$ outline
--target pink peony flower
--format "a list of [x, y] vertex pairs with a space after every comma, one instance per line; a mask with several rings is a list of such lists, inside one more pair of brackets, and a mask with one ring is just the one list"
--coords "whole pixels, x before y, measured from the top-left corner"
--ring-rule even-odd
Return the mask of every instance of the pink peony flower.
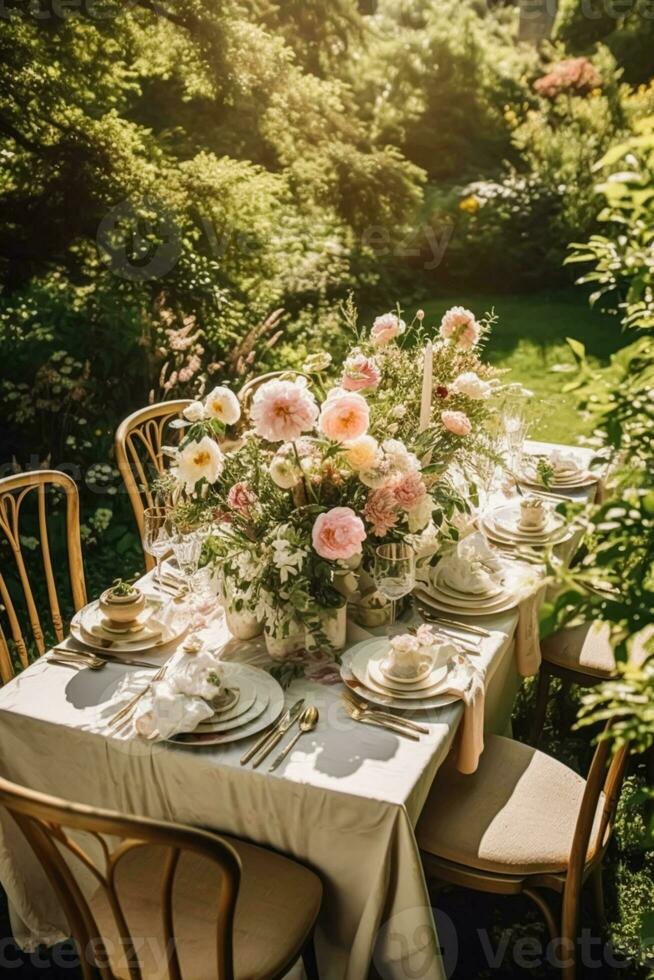
[[366, 400], [360, 394], [344, 392], [336, 392], [330, 395], [320, 411], [319, 426], [324, 435], [329, 439], [339, 442], [343, 442], [356, 439], [365, 434], [369, 424], [369, 409]]
[[363, 511], [364, 518], [371, 524], [373, 533], [376, 537], [384, 537], [398, 522], [398, 503], [393, 488], [389, 487], [383, 487], [370, 494]]
[[377, 346], [384, 346], [397, 336], [403, 333], [406, 327], [405, 323], [392, 313], [388, 313], [376, 318], [371, 329], [371, 341]]
[[403, 510], [410, 511], [421, 503], [426, 494], [426, 487], [423, 479], [421, 475], [417, 470], [406, 474], [394, 485], [393, 490], [396, 501]]
[[230, 507], [247, 518], [250, 516], [252, 510], [258, 502], [257, 496], [248, 486], [246, 482], [238, 482], [230, 488], [227, 498], [227, 502]]
[[361, 353], [352, 355], [346, 360], [341, 384], [344, 389], [351, 392], [376, 388], [380, 382], [381, 374], [373, 359], [367, 357]]
[[349, 507], [336, 507], [325, 513], [319, 515], [314, 523], [312, 531], [312, 542], [314, 550], [322, 557], [329, 560], [346, 560], [361, 552], [361, 545], [366, 537], [365, 527], [360, 517]]
[[443, 339], [450, 340], [461, 349], [467, 350], [475, 346], [481, 336], [481, 329], [472, 312], [462, 307], [458, 306], [450, 309], [443, 317], [440, 328], [440, 334]]
[[442, 411], [441, 418], [444, 427], [454, 434], [460, 436], [466, 436], [470, 434], [472, 426], [468, 417], [464, 412], [456, 411]]
[[318, 408], [314, 396], [301, 381], [271, 380], [259, 388], [255, 393], [250, 414], [255, 433], [262, 438], [270, 442], [292, 441], [300, 437], [302, 433], [312, 429], [318, 416]]

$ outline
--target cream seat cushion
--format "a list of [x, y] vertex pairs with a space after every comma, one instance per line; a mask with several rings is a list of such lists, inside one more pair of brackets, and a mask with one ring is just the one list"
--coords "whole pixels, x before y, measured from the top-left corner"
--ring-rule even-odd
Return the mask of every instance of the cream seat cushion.
[[[267, 850], [221, 834], [237, 852], [243, 866], [236, 909], [234, 931], [234, 966], [236, 980], [258, 980], [276, 975], [301, 949], [309, 935], [319, 911], [322, 895], [321, 879], [304, 866]], [[216, 950], [218, 897], [220, 893], [221, 871], [213, 862], [190, 852], [183, 852], [176, 872], [173, 899], [174, 929], [183, 980], [218, 980]], [[167, 980], [166, 949], [162, 928], [161, 884], [167, 848], [148, 845], [131, 851], [118, 862], [116, 878], [117, 891], [130, 933], [133, 938], [144, 980]], [[130, 975], [119, 942], [119, 934], [102, 888], [97, 890], [90, 903], [115, 973], [123, 979]]]
[[[575, 827], [585, 787], [585, 780], [568, 767], [542, 752], [509, 738], [490, 735], [487, 739], [477, 771], [471, 775], [462, 775], [449, 760], [437, 775], [417, 827], [418, 844], [423, 851], [467, 867], [498, 873], [521, 875], [564, 871], [568, 863]], [[591, 837], [591, 850], [598, 835], [600, 806]]]
[[541, 648], [543, 659], [555, 665], [574, 670], [578, 670], [597, 677], [607, 677], [615, 673], [616, 665], [613, 650], [609, 641], [610, 633], [609, 623], [595, 622], [560, 630], [542, 641]]

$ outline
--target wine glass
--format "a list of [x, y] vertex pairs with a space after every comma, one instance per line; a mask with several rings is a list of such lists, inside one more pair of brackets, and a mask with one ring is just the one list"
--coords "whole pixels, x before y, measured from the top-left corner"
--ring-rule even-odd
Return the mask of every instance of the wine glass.
[[188, 582], [189, 592], [194, 593], [194, 578], [197, 572], [203, 544], [203, 537], [195, 530], [185, 533], [177, 529], [171, 540], [172, 550], [181, 573]]
[[502, 418], [505, 450], [507, 455], [507, 461], [510, 471], [514, 474], [519, 470], [524, 450], [524, 443], [528, 434], [529, 424], [527, 409], [529, 395], [523, 388], [515, 388], [508, 391], [505, 397], [502, 408]]
[[156, 565], [155, 582], [161, 585], [161, 562], [163, 558], [171, 549], [171, 538], [173, 531], [170, 508], [162, 505], [149, 507], [144, 510], [144, 521], [142, 542], [144, 550], [156, 559]]
[[403, 542], [393, 542], [376, 547], [373, 571], [373, 577], [379, 592], [391, 601], [392, 621], [395, 622], [396, 601], [408, 594], [413, 590], [415, 583], [415, 571], [416, 555], [414, 549], [409, 545]]

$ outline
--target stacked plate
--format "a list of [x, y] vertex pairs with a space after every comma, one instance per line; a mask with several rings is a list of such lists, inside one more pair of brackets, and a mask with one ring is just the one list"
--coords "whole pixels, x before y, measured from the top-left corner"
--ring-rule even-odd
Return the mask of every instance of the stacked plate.
[[187, 627], [186, 617], [178, 609], [171, 613], [170, 608], [157, 599], [147, 598], [145, 608], [135, 622], [126, 628], [116, 628], [109, 623], [100, 610], [98, 600], [92, 602], [76, 613], [71, 622], [70, 631], [73, 638], [89, 648], [127, 655], [137, 652], [157, 649], [165, 646], [181, 638]]
[[375, 637], [355, 645], [343, 655], [341, 663], [341, 677], [346, 685], [372, 703], [403, 710], [427, 710], [447, 705], [457, 701], [459, 696], [441, 693], [447, 690], [452, 644], [447, 644], [446, 660], [442, 656], [420, 681], [402, 681], [391, 677], [384, 666], [390, 647], [388, 637]]
[[538, 465], [540, 461], [545, 461], [553, 467], [553, 473], [548, 483], [548, 487], [554, 490], [574, 490], [584, 488], [597, 482], [597, 477], [591, 473], [577, 460], [572, 455], [560, 461], [547, 455], [539, 454], [527, 456], [523, 463], [522, 472], [519, 476], [522, 483], [535, 487], [544, 487], [545, 485], [538, 472]]
[[508, 544], [530, 545], [537, 548], [559, 543], [569, 538], [573, 531], [562, 516], [554, 512], [548, 513], [543, 527], [537, 530], [526, 530], [520, 526], [521, 512], [520, 503], [504, 505], [482, 516], [481, 520], [483, 529], [489, 538], [499, 543]]
[[221, 664], [226, 696], [215, 706], [214, 716], [200, 723], [194, 731], [175, 735], [169, 741], [179, 744], [198, 746], [222, 744], [236, 741], [258, 733], [276, 721], [284, 706], [284, 695], [281, 687], [266, 671], [247, 665], [228, 662]]
[[489, 583], [483, 591], [467, 592], [460, 587], [455, 587], [447, 578], [447, 558], [433, 569], [429, 583], [422, 583], [414, 589], [414, 595], [425, 604], [437, 610], [451, 614], [474, 616], [492, 615], [512, 608], [519, 602], [514, 589], [505, 583], [504, 577], [488, 578]]

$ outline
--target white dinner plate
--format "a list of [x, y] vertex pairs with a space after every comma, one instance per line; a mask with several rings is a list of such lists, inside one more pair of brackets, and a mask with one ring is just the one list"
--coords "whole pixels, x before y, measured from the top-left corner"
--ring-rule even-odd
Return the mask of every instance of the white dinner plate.
[[507, 595], [506, 590], [502, 587], [498, 591], [488, 595], [481, 595], [470, 593], [459, 592], [445, 585], [440, 577], [436, 575], [433, 581], [429, 587], [429, 591], [433, 591], [441, 597], [449, 601], [466, 605], [470, 604], [474, 606], [483, 605], [491, 606], [498, 602], [503, 601]]
[[496, 525], [484, 518], [482, 521], [482, 527], [487, 536], [493, 540], [502, 543], [525, 545], [536, 548], [541, 548], [546, 546], [559, 544], [567, 540], [573, 534], [575, 529], [572, 525], [568, 525], [559, 531], [549, 536], [541, 538], [535, 535], [526, 535], [518, 533], [511, 533], [498, 529]]
[[565, 527], [566, 522], [563, 516], [554, 512], [549, 512], [543, 525], [536, 529], [526, 529], [519, 526], [521, 514], [519, 505], [515, 506], [501, 507], [483, 516], [495, 525], [498, 529], [507, 533], [531, 538], [551, 536]]
[[156, 621], [162, 630], [156, 639], [151, 636], [137, 637], [125, 639], [114, 637], [103, 639], [89, 632], [82, 622], [83, 617], [85, 622], [92, 622], [89, 612], [90, 607], [95, 607], [98, 617], [100, 616], [97, 600], [75, 613], [71, 621], [70, 628], [71, 635], [84, 645], [93, 649], [126, 654], [158, 649], [180, 639], [184, 634], [188, 626], [188, 619], [181, 614], [165, 624]]
[[366, 700], [372, 703], [402, 711], [425, 711], [447, 706], [461, 699], [455, 695], [443, 694], [407, 701], [390, 695], [377, 692], [369, 688], [358, 679], [352, 671], [351, 666], [352, 657], [358, 655], [360, 651], [367, 649], [369, 655], [379, 648], [380, 642], [385, 642], [385, 638], [374, 637], [357, 644], [343, 654], [341, 662], [341, 677], [346, 686]]
[[[239, 691], [239, 699], [237, 703], [225, 711], [220, 711], [216, 716], [215, 721], [227, 721], [244, 715], [254, 704], [259, 692], [257, 684], [240, 669], [245, 665], [231, 663], [222, 664], [225, 686]], [[209, 724], [213, 723], [209, 720]]]
[[355, 676], [365, 684], [371, 684], [383, 693], [388, 693], [401, 697], [416, 698], [427, 696], [427, 692], [433, 693], [432, 689], [438, 685], [447, 674], [447, 664], [435, 664], [426, 677], [419, 681], [408, 684], [393, 684], [383, 673], [381, 669], [381, 662], [387, 657], [382, 648], [372, 656], [368, 656], [364, 651], [363, 655], [359, 655], [352, 661], [352, 669]]
[[195, 733], [216, 732], [223, 732], [235, 730], [249, 723], [260, 716], [264, 712], [268, 705], [270, 699], [268, 693], [264, 692], [257, 695], [247, 711], [239, 716], [224, 720], [220, 714], [214, 718], [201, 722], [194, 731]]
[[284, 693], [280, 685], [265, 671], [249, 665], [238, 664], [257, 687], [258, 695], [262, 697], [267, 696], [269, 700], [265, 710], [252, 720], [226, 731], [202, 731], [196, 730], [190, 733], [182, 733], [166, 740], [180, 746], [206, 746], [226, 744], [252, 736], [273, 724], [279, 717], [284, 707]]
[[490, 616], [514, 608], [519, 602], [519, 598], [510, 594], [500, 602], [493, 606], [474, 607], [466, 605], [464, 609], [454, 601], [433, 594], [422, 588], [414, 588], [414, 595], [426, 605], [439, 611], [449, 613], [475, 617], [484, 616]]

